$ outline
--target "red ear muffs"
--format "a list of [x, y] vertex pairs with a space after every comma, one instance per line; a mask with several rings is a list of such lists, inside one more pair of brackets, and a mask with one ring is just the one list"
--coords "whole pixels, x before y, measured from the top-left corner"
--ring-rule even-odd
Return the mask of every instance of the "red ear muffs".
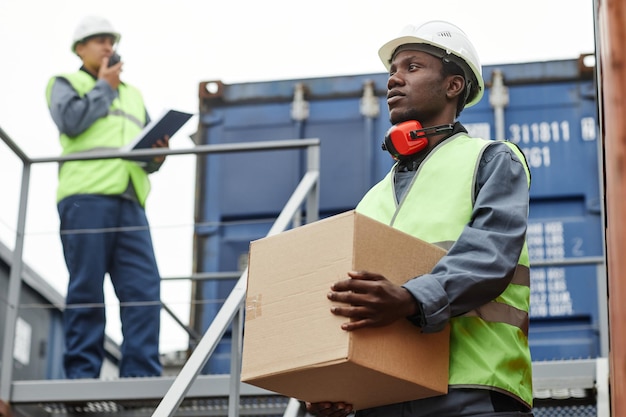
[[394, 159], [399, 160], [417, 153], [425, 149], [428, 145], [428, 139], [423, 130], [422, 125], [417, 121], [411, 120], [392, 126], [386, 133], [382, 148], [390, 153]]
[[405, 159], [427, 148], [429, 136], [438, 136], [454, 130], [454, 124], [446, 124], [423, 128], [420, 122], [414, 120], [410, 120], [398, 124], [391, 127], [385, 135], [385, 139], [382, 145], [382, 149], [388, 151], [394, 159], [399, 160]]

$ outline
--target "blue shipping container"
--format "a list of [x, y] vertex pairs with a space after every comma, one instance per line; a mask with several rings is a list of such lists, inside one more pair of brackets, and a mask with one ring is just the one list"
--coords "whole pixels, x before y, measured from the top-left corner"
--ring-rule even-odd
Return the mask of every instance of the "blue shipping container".
[[[487, 85], [484, 98], [475, 106], [463, 111], [459, 120], [476, 136], [497, 140], [498, 119], [489, 101], [493, 77], [501, 72], [510, 100], [503, 110], [504, 136], [520, 145], [527, 157], [532, 175], [530, 222], [527, 238], [532, 262], [530, 343], [533, 360], [593, 358], [601, 354], [601, 332], [597, 285], [602, 269], [603, 248], [598, 157], [596, 99], [592, 68], [584, 67], [582, 59], [487, 66], [482, 69]], [[320, 215], [328, 216], [352, 209], [368, 189], [387, 173], [393, 162], [388, 154], [381, 150], [381, 142], [389, 126], [386, 98], [387, 74], [376, 74], [262, 82], [225, 85], [216, 80], [200, 84], [200, 140], [202, 145], [312, 138], [321, 140]], [[301, 150], [208, 155], [199, 159], [197, 193], [199, 197], [195, 235], [197, 272], [227, 272], [244, 270], [250, 240], [264, 237], [304, 173], [304, 154]], [[198, 332], [206, 330], [235, 283], [235, 279], [195, 282], [192, 320]], [[210, 373], [229, 373], [230, 346], [228, 334], [204, 371]]]

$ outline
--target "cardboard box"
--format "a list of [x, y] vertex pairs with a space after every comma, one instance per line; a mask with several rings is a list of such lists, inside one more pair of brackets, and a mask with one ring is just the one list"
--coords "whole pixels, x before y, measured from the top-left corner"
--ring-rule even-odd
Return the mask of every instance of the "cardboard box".
[[435, 334], [424, 334], [407, 320], [401, 320], [389, 326], [346, 332], [339, 327], [347, 318], [335, 316], [330, 311], [333, 304], [326, 296], [332, 283], [348, 278], [347, 271], [364, 270], [380, 273], [395, 283], [401, 284], [418, 275], [429, 272], [446, 251], [358, 213], [350, 211], [272, 236], [251, 242], [250, 247], [243, 350], [242, 381], [277, 393], [304, 401], [345, 401], [360, 409], [443, 394], [447, 392], [449, 351], [449, 329]]

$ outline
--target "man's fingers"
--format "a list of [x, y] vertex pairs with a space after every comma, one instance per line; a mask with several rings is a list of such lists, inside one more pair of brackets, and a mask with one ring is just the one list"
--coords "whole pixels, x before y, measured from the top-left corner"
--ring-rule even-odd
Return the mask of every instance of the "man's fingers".
[[348, 306], [331, 306], [331, 313], [337, 316], [345, 317], [351, 319], [350, 321], [342, 324], [341, 327], [344, 330], [349, 331], [367, 327], [374, 327], [377, 325], [374, 319], [374, 312], [364, 306], [346, 305]]
[[323, 402], [321, 403], [308, 403], [307, 401], [306, 406], [307, 411], [312, 414], [319, 417], [344, 417], [352, 412], [352, 405], [340, 402], [338, 403]]
[[372, 273], [367, 271], [349, 271], [348, 276], [353, 279], [358, 280], [364, 280], [375, 281], [384, 280], [385, 278], [381, 275], [376, 273]]

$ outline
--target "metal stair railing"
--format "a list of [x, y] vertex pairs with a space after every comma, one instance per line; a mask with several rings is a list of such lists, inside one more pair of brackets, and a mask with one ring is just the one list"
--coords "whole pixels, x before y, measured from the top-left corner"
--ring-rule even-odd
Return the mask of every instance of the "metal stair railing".
[[[156, 148], [122, 152], [116, 149], [51, 157], [30, 158], [0, 127], [0, 138], [23, 163], [15, 243], [10, 270], [5, 331], [3, 336], [0, 369], [0, 399], [10, 402], [16, 400], [28, 403], [51, 400], [45, 388], [62, 382], [72, 383], [77, 381], [12, 381], [13, 355], [23, 268], [23, 254], [28, 194], [32, 164], [87, 160], [121, 158], [131, 156], [158, 156], [192, 154], [201, 155], [227, 153], [299, 149], [307, 148], [306, 173], [271, 228], [267, 237], [287, 229], [300, 214], [301, 206], [305, 206], [307, 224], [319, 219], [319, 194], [320, 140], [316, 138], [225, 144], [199, 145], [184, 149]], [[229, 326], [233, 325], [232, 340], [231, 366], [228, 413], [229, 417], [236, 417], [239, 413], [241, 359], [245, 294], [247, 270], [241, 274], [238, 282], [178, 375], [173, 382], [154, 412], [155, 416], [173, 415]], [[296, 416], [300, 403], [292, 399], [285, 410], [285, 415]], [[163, 380], [132, 381], [135, 386], [143, 383], [147, 386], [162, 386]], [[91, 381], [94, 393], [102, 386], [110, 386], [110, 382]], [[13, 398], [11, 389], [17, 387], [18, 398]], [[178, 324], [184, 327], [180, 320], [176, 320]]]
[[[229, 399], [229, 417], [234, 417], [238, 416], [240, 364], [243, 327], [243, 312], [247, 282], [247, 267], [190, 357], [185, 364], [172, 386], [155, 411], [154, 417], [172, 416], [196, 377], [212, 353], [231, 322], [233, 322], [231, 360], [231, 395]], [[274, 223], [267, 235], [271, 236], [287, 229], [305, 198], [307, 198], [307, 222], [317, 221], [317, 184], [320, 173], [316, 170], [308, 171], [302, 180]], [[315, 213], [313, 217], [309, 215]]]

